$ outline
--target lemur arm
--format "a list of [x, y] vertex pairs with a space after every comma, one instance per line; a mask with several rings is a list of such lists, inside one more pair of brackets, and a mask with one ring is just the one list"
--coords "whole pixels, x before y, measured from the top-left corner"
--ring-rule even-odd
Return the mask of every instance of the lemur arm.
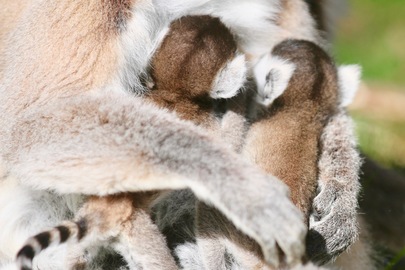
[[358, 226], [356, 218], [358, 203], [357, 197], [360, 189], [359, 174], [361, 159], [358, 151], [354, 133], [352, 120], [342, 108], [341, 111], [332, 117], [325, 128], [321, 138], [321, 156], [318, 164], [319, 172], [319, 192], [313, 202], [313, 211], [310, 217], [310, 222], [309, 233], [307, 239], [307, 252], [310, 258], [319, 262], [324, 263], [336, 257], [344, 251], [358, 238]]
[[109, 91], [103, 93], [83, 95], [51, 102], [28, 113], [20, 114], [12, 126], [11, 138], [2, 153], [9, 173], [17, 177], [21, 184], [36, 189], [47, 189], [62, 193], [79, 193], [101, 195], [130, 191], [172, 189], [188, 187], [202, 200], [217, 207], [244, 232], [260, 243], [267, 260], [272, 265], [279, 265], [278, 246], [284, 252], [289, 263], [297, 263], [304, 251], [304, 239], [306, 230], [299, 212], [288, 199], [286, 187], [276, 178], [267, 176], [254, 166], [245, 161], [231, 150], [218, 146], [198, 128], [150, 105], [144, 104], [141, 98], [131, 97], [123, 92]]

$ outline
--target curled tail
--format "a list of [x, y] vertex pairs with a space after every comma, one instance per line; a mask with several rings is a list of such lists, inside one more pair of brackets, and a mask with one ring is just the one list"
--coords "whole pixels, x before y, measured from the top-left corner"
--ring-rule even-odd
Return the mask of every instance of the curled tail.
[[16, 259], [17, 265], [19, 270], [32, 270], [32, 262], [35, 256], [36, 256], [42, 251], [46, 249], [51, 246], [54, 246], [65, 243], [65, 242], [74, 240], [79, 241], [86, 235], [87, 229], [86, 222], [83, 220], [77, 221], [79, 222], [68, 221], [47, 231], [42, 232], [34, 236], [29, 238], [24, 245], [17, 254]]

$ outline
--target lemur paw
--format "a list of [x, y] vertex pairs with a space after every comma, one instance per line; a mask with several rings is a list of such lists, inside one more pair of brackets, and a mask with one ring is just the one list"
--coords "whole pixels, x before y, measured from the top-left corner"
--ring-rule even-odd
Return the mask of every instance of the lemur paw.
[[274, 181], [272, 189], [261, 189], [261, 187], [256, 187], [262, 190], [268, 190], [264, 196], [256, 196], [255, 205], [249, 205], [249, 214], [252, 218], [249, 225], [254, 231], [258, 237], [252, 237], [257, 241], [261, 247], [264, 258], [269, 265], [275, 267], [286, 265], [292, 266], [301, 262], [305, 251], [305, 237], [307, 232], [307, 228], [303, 221], [303, 215], [290, 200], [288, 193], [288, 189], [283, 186], [284, 184], [278, 181]]
[[245, 57], [243, 54], [238, 55], [232, 60], [225, 65], [219, 72], [214, 80], [212, 89], [211, 93], [211, 97], [215, 99], [224, 98], [230, 98], [236, 96], [241, 88], [242, 88], [246, 80], [247, 67]]
[[253, 70], [254, 76], [256, 80], [257, 86], [257, 92], [256, 101], [261, 104], [265, 106], [270, 106], [273, 102], [277, 98], [284, 93], [294, 72], [295, 68], [294, 64], [280, 58], [266, 55], [256, 64]]
[[349, 247], [358, 237], [358, 229], [356, 208], [356, 204], [353, 200], [351, 194], [345, 191], [339, 192], [332, 188], [324, 188], [321, 192], [314, 200], [313, 205], [313, 212], [310, 217], [310, 223], [308, 235], [306, 240], [307, 250], [307, 254], [312, 261], [323, 264], [334, 259]]

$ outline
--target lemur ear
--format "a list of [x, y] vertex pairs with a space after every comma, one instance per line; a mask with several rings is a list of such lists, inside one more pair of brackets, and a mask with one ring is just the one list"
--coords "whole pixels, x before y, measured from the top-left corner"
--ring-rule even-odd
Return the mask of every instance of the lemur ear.
[[351, 104], [358, 90], [360, 84], [361, 78], [361, 67], [358, 65], [343, 65], [338, 68], [338, 77], [340, 97], [340, 107], [346, 107]]
[[213, 82], [212, 89], [210, 96], [215, 99], [224, 98], [230, 98], [237, 95], [239, 91], [243, 86], [246, 80], [247, 76], [247, 66], [245, 56], [244, 54], [237, 54], [235, 58], [228, 62], [218, 73], [215, 78]]
[[292, 63], [284, 59], [276, 57], [265, 57], [255, 66], [254, 70], [254, 74], [256, 78], [257, 82], [258, 90], [258, 94], [259, 102], [266, 106], [268, 106], [277, 98], [284, 93], [295, 70], [296, 66]]

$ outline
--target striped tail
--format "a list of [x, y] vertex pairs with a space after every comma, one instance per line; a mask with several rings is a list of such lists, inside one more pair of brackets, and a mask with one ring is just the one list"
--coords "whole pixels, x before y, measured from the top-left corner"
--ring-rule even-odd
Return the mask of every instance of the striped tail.
[[32, 264], [34, 257], [38, 255], [42, 251], [51, 246], [55, 246], [66, 242], [72, 240], [80, 241], [86, 234], [87, 230], [87, 226], [85, 220], [83, 219], [78, 222], [68, 221], [65, 222], [61, 225], [48, 230], [31, 237], [26, 241], [25, 245], [21, 248], [16, 257], [17, 269], [22, 270], [32, 270]]

